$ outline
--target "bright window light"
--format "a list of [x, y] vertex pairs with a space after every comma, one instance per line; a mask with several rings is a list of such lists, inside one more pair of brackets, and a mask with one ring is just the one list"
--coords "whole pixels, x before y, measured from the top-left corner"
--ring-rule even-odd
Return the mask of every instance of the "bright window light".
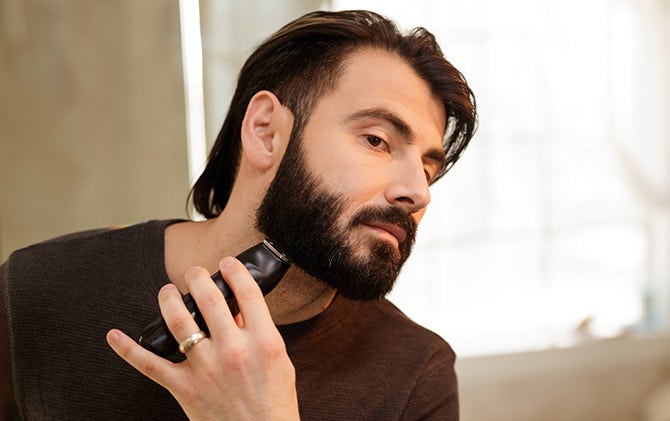
[[182, 53], [182, 60], [184, 79], [185, 106], [187, 130], [187, 145], [189, 180], [190, 184], [194, 183], [204, 167], [206, 159], [206, 142], [204, 104], [202, 47], [199, 4], [198, 0], [179, 0]]
[[[324, 9], [371, 9], [394, 19], [403, 29], [423, 25], [436, 35], [448, 59], [462, 71], [476, 94], [480, 119], [480, 129], [459, 163], [431, 190], [432, 202], [422, 224], [415, 249], [390, 297], [410, 317], [446, 338], [460, 356], [571, 346], [602, 337], [646, 332], [667, 327], [670, 290], [670, 103], [670, 64], [668, 12], [663, 0], [566, 0], [558, 2], [547, 0], [418, 0], [412, 1], [334, 0], [324, 2]], [[207, 16], [217, 22], [205, 32], [208, 105], [208, 123], [217, 128], [231, 98], [235, 75], [258, 39], [288, 22], [285, 14], [302, 15], [302, 5], [294, 4], [297, 10], [258, 8], [256, 3], [210, 2]], [[185, 74], [189, 124], [189, 165], [193, 180], [206, 156], [202, 115], [202, 52], [196, 0], [181, 0]]]
[[664, 12], [660, 1], [656, 12], [651, 2], [566, 0], [561, 2], [529, 0], [413, 1], [334, 0], [329, 3], [333, 10], [369, 8], [396, 20], [404, 29], [423, 25], [436, 34], [448, 59], [463, 72], [477, 96], [481, 128], [460, 162], [433, 188], [431, 205], [422, 223], [415, 250], [390, 298], [409, 316], [445, 337], [461, 356], [569, 346], [597, 338], [647, 331], [666, 326], [670, 258], [670, 157], [669, 101], [663, 96], [670, 65], [666, 28], [654, 20]]

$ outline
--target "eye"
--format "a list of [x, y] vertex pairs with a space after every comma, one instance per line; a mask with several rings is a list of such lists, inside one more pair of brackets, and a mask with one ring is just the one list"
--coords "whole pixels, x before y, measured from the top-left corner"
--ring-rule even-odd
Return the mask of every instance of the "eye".
[[429, 171], [428, 170], [424, 170], [424, 174], [428, 185], [431, 185], [432, 183], [432, 177]]
[[366, 140], [370, 146], [377, 149], [381, 149], [388, 150], [388, 146], [386, 142], [377, 136], [373, 135], [365, 135]]
[[428, 185], [432, 185], [434, 182], [438, 172], [434, 169], [429, 167], [424, 169], [424, 172]]

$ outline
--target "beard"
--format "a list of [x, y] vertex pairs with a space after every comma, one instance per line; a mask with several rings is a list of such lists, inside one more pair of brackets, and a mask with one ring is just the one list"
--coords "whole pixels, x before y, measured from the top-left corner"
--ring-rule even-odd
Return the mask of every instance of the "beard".
[[[406, 210], [396, 206], [362, 208], [354, 214], [347, 223], [339, 222], [347, 202], [342, 194], [336, 194], [328, 191], [320, 180], [309, 172], [304, 162], [299, 139], [292, 138], [277, 173], [257, 211], [256, 228], [279, 246], [299, 268], [308, 274], [335, 289], [343, 296], [358, 301], [367, 301], [381, 298], [391, 291], [403, 264], [410, 255], [417, 229], [417, 223]], [[352, 241], [351, 232], [356, 228], [376, 221], [399, 225], [408, 235], [397, 247], [382, 239], [374, 238], [369, 241]]]

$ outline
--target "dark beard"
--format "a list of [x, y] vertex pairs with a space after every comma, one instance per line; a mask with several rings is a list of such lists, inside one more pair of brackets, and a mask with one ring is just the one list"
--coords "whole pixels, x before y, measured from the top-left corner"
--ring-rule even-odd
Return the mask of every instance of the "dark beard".
[[[328, 192], [317, 178], [308, 172], [300, 148], [300, 141], [292, 138], [276, 176], [272, 182], [257, 212], [256, 228], [279, 246], [295, 264], [308, 274], [335, 288], [342, 296], [359, 301], [379, 299], [391, 291], [402, 266], [410, 254], [416, 234], [417, 224], [407, 212], [399, 207], [371, 207], [363, 209], [355, 214], [345, 228], [338, 227], [337, 219], [342, 214], [346, 202], [343, 196]], [[360, 249], [366, 245], [351, 244], [348, 232], [358, 226], [375, 221], [397, 224], [405, 230], [407, 236], [397, 249], [391, 244], [380, 239], [373, 240], [369, 252], [355, 254], [355, 249]]]

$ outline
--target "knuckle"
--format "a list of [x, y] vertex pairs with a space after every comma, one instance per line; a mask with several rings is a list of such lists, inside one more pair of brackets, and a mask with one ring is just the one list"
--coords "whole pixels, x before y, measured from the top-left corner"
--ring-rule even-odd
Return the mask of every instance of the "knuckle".
[[254, 283], [247, 283], [249, 284], [240, 285], [236, 288], [235, 295], [238, 300], [247, 301], [254, 301], [252, 300], [262, 299], [262, 294], [258, 286]]
[[139, 364], [139, 371], [140, 371], [148, 377], [153, 379], [154, 378], [155, 378], [157, 374], [159, 369], [156, 363], [150, 359], [143, 359]]
[[247, 348], [243, 346], [237, 345], [232, 345], [228, 347], [224, 357], [225, 364], [228, 368], [233, 369], [239, 371], [248, 366], [249, 358], [249, 352]]
[[208, 291], [197, 298], [198, 307], [203, 308], [213, 308], [221, 305], [222, 298], [222, 294], [218, 293], [215, 291]]
[[259, 342], [258, 344], [260, 352], [264, 355], [265, 358], [272, 359], [283, 358], [286, 354], [286, 346], [278, 332], [273, 332], [271, 331], [264, 334], [259, 338]]
[[181, 332], [186, 330], [188, 325], [193, 321], [190, 317], [181, 316], [177, 316], [166, 321], [170, 329], [173, 333]]

